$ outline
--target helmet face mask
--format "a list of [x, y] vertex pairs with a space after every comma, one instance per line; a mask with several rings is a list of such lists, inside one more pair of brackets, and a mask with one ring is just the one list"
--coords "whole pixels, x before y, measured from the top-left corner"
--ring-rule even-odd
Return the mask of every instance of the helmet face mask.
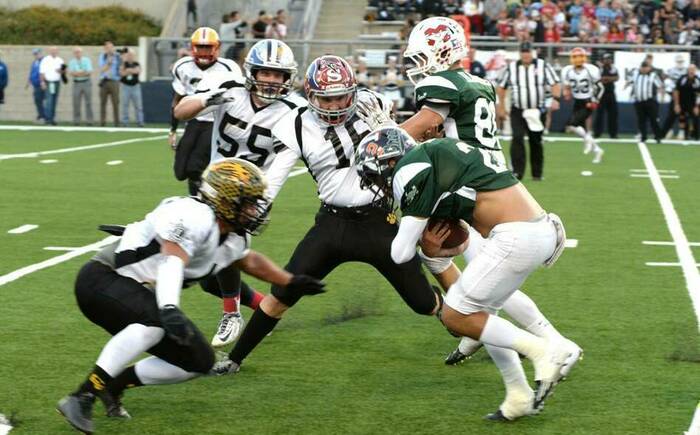
[[[291, 92], [297, 71], [297, 65], [292, 51], [284, 42], [272, 39], [264, 39], [253, 45], [246, 56], [244, 67], [246, 78], [246, 88], [266, 103], [270, 103], [278, 99], [284, 98]], [[283, 81], [279, 83], [258, 79], [257, 75], [264, 70], [281, 72], [283, 76]]]
[[416, 66], [405, 71], [409, 79], [414, 85], [422, 78], [448, 69], [454, 64], [467, 57], [468, 47], [463, 28], [454, 20], [444, 17], [431, 17], [422, 21], [415, 26], [409, 37], [407, 47], [404, 53], [404, 57], [409, 58]]
[[192, 51], [192, 55], [198, 65], [202, 67], [207, 67], [215, 63], [219, 56], [220, 44], [218, 33], [213, 29], [206, 27], [200, 27], [192, 35], [190, 40]]
[[260, 233], [269, 220], [268, 215], [270, 206], [270, 202], [264, 193], [267, 185], [262, 171], [252, 163], [240, 159], [228, 158], [210, 164], [202, 175], [202, 180], [199, 193], [202, 200], [212, 208], [217, 218], [229, 227], [231, 231], [240, 234], [247, 233], [255, 236]]
[[322, 122], [328, 125], [340, 125], [349, 119], [355, 112], [357, 101], [357, 85], [353, 69], [345, 60], [337, 56], [325, 55], [314, 60], [307, 70], [304, 87], [310, 108]]

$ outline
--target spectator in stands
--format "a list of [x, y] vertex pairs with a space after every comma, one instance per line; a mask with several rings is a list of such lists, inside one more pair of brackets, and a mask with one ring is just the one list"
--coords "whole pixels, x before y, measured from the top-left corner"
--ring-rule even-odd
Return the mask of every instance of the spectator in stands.
[[469, 73], [473, 75], [482, 78], [486, 78], [486, 70], [483, 64], [476, 59], [476, 48], [470, 47], [468, 56], [470, 63]]
[[509, 17], [508, 19], [507, 11], [504, 10], [500, 13], [498, 21], [496, 25], [498, 35], [502, 40], [506, 40], [514, 36], [514, 31], [512, 21]]
[[287, 32], [287, 28], [284, 22], [284, 15], [279, 16], [279, 14], [271, 19], [270, 23], [266, 29], [266, 38], [278, 39], [279, 40], [285, 39]]
[[530, 15], [531, 21], [535, 23], [534, 28], [532, 31], [533, 39], [536, 42], [544, 42], [544, 37], [545, 29], [541, 14], [538, 10], [533, 10]]
[[630, 20], [629, 26], [625, 33], [625, 42], [630, 43], [637, 43], [638, 37], [641, 33], [638, 27], [638, 21], [635, 17], [634, 19]]
[[264, 39], [266, 32], [268, 24], [268, 17], [265, 10], [261, 10], [259, 13], [258, 18], [252, 25], [252, 34], [253, 38], [258, 39]]
[[55, 109], [59, 94], [62, 73], [65, 67], [65, 62], [58, 55], [58, 50], [56, 46], [53, 46], [48, 49], [49, 54], [43, 58], [40, 64], [40, 70], [41, 86], [45, 93], [45, 109], [46, 123], [50, 125], [56, 125], [55, 118]]
[[685, 25], [684, 30], [679, 34], [678, 39], [678, 44], [683, 45], [694, 45], [700, 34], [700, 32], [695, 30], [695, 21], [688, 21]]
[[484, 3], [480, 0], [466, 0], [463, 7], [464, 13], [469, 19], [470, 23], [470, 31], [475, 34], [483, 34], [484, 30], [483, 13], [484, 15]]
[[684, 21], [686, 22], [690, 21], [694, 21], [700, 18], [700, 0], [692, 0], [690, 4], [683, 9], [682, 14], [683, 12]]
[[617, 23], [612, 23], [609, 31], [607, 35], [607, 43], [620, 43], [624, 42], [625, 38], [624, 34], [619, 27]]
[[106, 126], [106, 109], [108, 97], [111, 101], [113, 110], [113, 119], [115, 127], [119, 125], [119, 81], [120, 79], [119, 70], [121, 59], [119, 55], [115, 50], [113, 43], [107, 40], [104, 45], [104, 52], [99, 55], [98, 62], [100, 70], [100, 80], [99, 84], [100, 88], [100, 122], [101, 126]]
[[[195, 0], [187, 0], [186, 19], [188, 23], [188, 28], [194, 28], [198, 27], [197, 6]], [[191, 22], [190, 20], [191, 17]]]
[[72, 77], [73, 85], [72, 95], [73, 115], [73, 121], [74, 125], [79, 125], [81, 121], [81, 100], [85, 100], [85, 117], [88, 125], [92, 125], [93, 121], [92, 100], [92, 87], [91, 76], [93, 69], [92, 64], [89, 58], [82, 55], [82, 47], [73, 47], [74, 58], [69, 61], [68, 68], [68, 74]]
[[483, 13], [484, 29], [486, 35], [495, 35], [499, 34], [497, 27], [499, 21], [502, 13], [506, 11], [506, 4], [505, 0], [485, 0], [483, 3], [484, 15]]
[[395, 113], [403, 104], [403, 100], [401, 91], [401, 87], [405, 84], [405, 80], [401, 71], [397, 65], [397, 56], [389, 56], [386, 69], [379, 79], [379, 92], [383, 94], [388, 99], [394, 102], [393, 109]]
[[42, 52], [40, 48], [34, 48], [32, 52], [34, 59], [31, 64], [27, 82], [25, 85], [25, 90], [31, 85], [33, 89], [33, 97], [37, 112], [36, 124], [45, 122], [45, 92], [41, 85], [40, 70], [40, 64], [43, 57]]
[[366, 58], [361, 56], [358, 58], [356, 70], [356, 79], [359, 86], [370, 89], [374, 87], [374, 78], [367, 68]]
[[[220, 39], [242, 39], [245, 35], [245, 31], [248, 26], [248, 23], [240, 17], [240, 13], [237, 11], [232, 11], [227, 17], [227, 21], [221, 25], [219, 33]], [[240, 63], [241, 54], [245, 49], [245, 43], [241, 42], [237, 42], [228, 47], [228, 48], [225, 52], [225, 57], [233, 60]]]
[[568, 11], [569, 17], [569, 31], [571, 35], [577, 35], [579, 32], [579, 26], [580, 20], [583, 14], [583, 7], [580, 0], [574, 0], [573, 4], [570, 5]]
[[547, 19], [544, 25], [544, 42], [549, 43], [557, 43], [561, 41], [561, 36], [553, 20]]
[[121, 118], [121, 122], [122, 126], [128, 126], [129, 122], [129, 103], [132, 102], [136, 113], [136, 119], [139, 127], [144, 127], [144, 121], [142, 95], [139, 79], [139, 75], [141, 71], [140, 64], [135, 60], [133, 50], [128, 50], [124, 55], [124, 62], [120, 64]]
[[2, 60], [2, 52], [0, 52], [0, 104], [5, 104], [5, 89], [8, 84], [9, 78], [9, 72], [6, 64]]

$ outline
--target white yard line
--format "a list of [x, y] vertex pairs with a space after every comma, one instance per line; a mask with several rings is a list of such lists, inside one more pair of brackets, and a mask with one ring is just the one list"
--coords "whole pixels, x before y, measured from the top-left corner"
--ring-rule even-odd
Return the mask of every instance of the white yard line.
[[[629, 175], [631, 176], [629, 177], [638, 178], [650, 178], [650, 175], [648, 174], [633, 173]], [[678, 175], [663, 175], [659, 174], [657, 175], [661, 178], [672, 179], [678, 179], [681, 177]]]
[[[683, 265], [682, 263], [676, 262], [646, 262], [645, 265], [655, 267], [679, 267]], [[700, 267], [700, 263], [696, 264], [695, 263], [695, 267]]]
[[28, 232], [37, 228], [38, 228], [38, 225], [32, 224], [26, 224], [15, 228], [8, 231], [6, 232], [9, 234], [20, 234]]
[[[695, 312], [699, 333], [700, 331], [700, 272], [686, 235], [683, 230], [681, 222], [670, 197], [657, 170], [649, 151], [645, 144], [639, 142], [638, 146], [646, 168], [651, 177], [650, 178], [651, 183], [655, 191], [670, 233], [675, 244], [675, 249], [685, 278], [687, 289]], [[690, 434], [697, 433], [698, 420], [694, 418], [688, 431]]]
[[304, 168], [294, 170], [289, 173], [289, 177], [294, 177], [308, 172], [307, 168], [304, 167]]
[[700, 402], [699, 402], [696, 408], [693, 419], [689, 428], [684, 434], [685, 435], [700, 435]]
[[[674, 173], [678, 172], [675, 170], [671, 170], [657, 169], [657, 172], [661, 173], [659, 174], [670, 173]], [[631, 169], [628, 171], [632, 172], [636, 172], [645, 173], [649, 172], [645, 169]]]
[[[646, 245], [665, 246], [675, 246], [675, 242], [663, 241], [642, 241], [642, 244]], [[696, 247], [700, 246], [700, 242], [689, 242], [688, 245], [692, 247]]]
[[78, 132], [132, 132], [155, 133], [167, 133], [171, 130], [168, 128], [163, 128], [113, 127], [91, 127], [69, 126], [51, 126], [29, 125], [0, 125], [0, 131], [4, 130], [15, 131], [55, 131]]
[[110, 236], [102, 240], [88, 245], [83, 246], [71, 251], [38, 263], [33, 264], [16, 270], [0, 277], [0, 286], [1, 286], [14, 281], [24, 276], [35, 272], [61, 263], [107, 245], [119, 239], [115, 236]]
[[[47, 246], [49, 247], [45, 247], [42, 249], [49, 251], [73, 251], [79, 249], [81, 249], [81, 247], [74, 247], [54, 246]], [[94, 248], [93, 251], [99, 251], [100, 248]]]
[[106, 162], [106, 165], [113, 166], [122, 164], [124, 162], [121, 160], [114, 160]]
[[56, 154], [80, 151], [117, 146], [131, 143], [147, 141], [160, 140], [167, 138], [167, 136], [148, 136], [146, 137], [136, 138], [118, 141], [81, 146], [72, 147], [38, 152], [10, 154], [0, 154], [0, 160], [4, 160], [18, 158], [34, 158], [46, 155]]

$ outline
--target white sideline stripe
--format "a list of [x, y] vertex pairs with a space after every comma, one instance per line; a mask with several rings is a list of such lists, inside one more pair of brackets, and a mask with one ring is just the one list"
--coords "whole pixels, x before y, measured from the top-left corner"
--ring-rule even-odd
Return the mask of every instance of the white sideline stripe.
[[[675, 242], [661, 241], [642, 241], [642, 244], [647, 245], [668, 246], [675, 246]], [[696, 247], [700, 246], [700, 242], [689, 242], [688, 245], [692, 247]]]
[[684, 432], [684, 435], [700, 435], [700, 402], [699, 402], [696, 408], [693, 419], [689, 428], [688, 431]]
[[102, 240], [76, 249], [71, 251], [38, 263], [33, 264], [16, 270], [0, 277], [0, 286], [4, 285], [32, 273], [61, 263], [107, 245], [119, 239], [115, 236], [110, 236]]
[[565, 248], [576, 248], [578, 245], [578, 240], [576, 239], [566, 239], [565, 244]]
[[107, 165], [113, 166], [122, 164], [124, 162], [121, 160], [114, 160], [106, 162], [106, 166]]
[[[582, 139], [578, 137], [554, 136], [544, 136], [543, 140], [547, 142], [567, 142], [582, 141]], [[700, 146], [700, 141], [676, 140], [663, 140], [661, 145]], [[623, 138], [611, 139], [610, 138], [599, 141], [603, 143], [625, 143], [638, 144], [639, 140], [632, 138]], [[501, 135], [498, 139], [507, 140], [511, 140], [511, 136], [507, 135]]]
[[[661, 173], [659, 174], [668, 173], [674, 173], [678, 172], [675, 170], [671, 170], [657, 169], [657, 172]], [[633, 172], [637, 172], [645, 173], [649, 172], [645, 169], [631, 169], [628, 171]]]
[[168, 136], [148, 136], [146, 137], [136, 138], [118, 141], [81, 146], [73, 147], [37, 152], [10, 154], [0, 154], [0, 160], [4, 160], [16, 158], [34, 158], [45, 155], [73, 152], [94, 149], [103, 148], [127, 144], [137, 142], [139, 142], [165, 139]]
[[10, 234], [20, 234], [28, 232], [34, 229], [38, 228], [38, 225], [32, 224], [26, 224], [15, 228], [8, 231], [6, 231]]
[[[644, 174], [632, 173], [631, 175], [630, 173], [630, 177], [637, 178], [650, 178], [650, 174]], [[681, 177], [678, 175], [659, 175], [660, 178], [677, 179]]]
[[[52, 246], [47, 246], [49, 247], [45, 247], [42, 249], [49, 251], [73, 251], [78, 249], [82, 249], [79, 247], [72, 247]], [[93, 251], [99, 251], [100, 248], [94, 248]]]
[[[682, 263], [674, 262], [646, 262], [645, 265], [655, 267], [677, 267], [682, 266]], [[696, 264], [695, 263], [695, 267], [700, 267], [700, 263]]]
[[297, 169], [291, 172], [290, 171], [289, 177], [292, 177], [304, 174], [304, 173], [308, 172], [307, 168], [300, 168], [302, 169]]
[[[53, 126], [9, 125], [0, 125], [0, 130], [8, 130], [12, 131], [16, 130], [21, 131], [55, 131], [78, 132], [132, 132], [155, 133], [167, 133], [171, 130], [168, 128], [158, 128], [114, 127], [90, 127], [68, 126]], [[178, 133], [181, 133], [183, 130], [179, 128]]]
[[[671, 199], [656, 168], [647, 146], [643, 143], [638, 143], [638, 148], [640, 152], [647, 170], [650, 175], [651, 184], [655, 191], [673, 241], [675, 244], [675, 248], [686, 282], [687, 289], [695, 312], [698, 328], [698, 332], [700, 332], [700, 271], [698, 271], [698, 265], [695, 260], [686, 235], [683, 230], [679, 217], [674, 207]], [[691, 433], [697, 433], [697, 427], [694, 430], [693, 426], [698, 426], [694, 417], [688, 432]]]

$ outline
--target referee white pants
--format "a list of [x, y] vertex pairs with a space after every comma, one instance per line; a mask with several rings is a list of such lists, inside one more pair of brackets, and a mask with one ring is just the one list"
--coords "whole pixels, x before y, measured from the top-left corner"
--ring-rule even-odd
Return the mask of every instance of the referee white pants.
[[445, 303], [451, 308], [466, 315], [481, 311], [493, 314], [500, 310], [506, 300], [518, 289], [528, 276], [554, 254], [557, 243], [557, 232], [548, 215], [531, 222], [515, 222], [496, 225], [487, 238], [473, 237], [471, 230], [469, 247], [464, 255], [468, 263], [458, 281], [451, 286], [445, 298]]

